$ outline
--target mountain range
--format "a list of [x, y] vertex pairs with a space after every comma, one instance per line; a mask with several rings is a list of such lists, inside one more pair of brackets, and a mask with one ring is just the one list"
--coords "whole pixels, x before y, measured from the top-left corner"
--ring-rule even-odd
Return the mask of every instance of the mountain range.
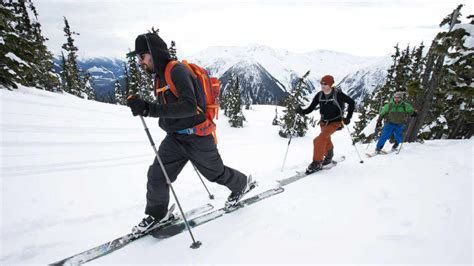
[[[364, 96], [369, 94], [378, 86], [383, 85], [391, 60], [389, 56], [383, 57], [364, 57], [327, 50], [321, 50], [305, 53], [296, 53], [284, 50], [275, 50], [267, 46], [253, 44], [246, 46], [228, 46], [210, 47], [186, 59], [207, 69], [212, 76], [216, 76], [221, 80], [223, 91], [225, 91], [232, 76], [238, 77], [243, 97], [255, 104], [273, 104], [277, 103], [290, 92], [297, 79], [310, 70], [310, 74], [306, 80], [308, 89], [307, 94], [311, 94], [319, 89], [319, 80], [323, 75], [330, 74], [334, 76], [337, 84], [347, 93], [360, 103]], [[123, 80], [123, 61], [117, 59], [93, 58], [77, 62], [83, 70], [88, 70], [93, 77], [93, 85], [99, 97], [105, 95], [113, 91], [113, 85], [116, 79]]]

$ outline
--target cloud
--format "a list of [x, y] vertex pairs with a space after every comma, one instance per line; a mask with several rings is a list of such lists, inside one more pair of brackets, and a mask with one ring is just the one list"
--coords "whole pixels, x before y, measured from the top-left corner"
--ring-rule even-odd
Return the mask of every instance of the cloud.
[[[76, 1], [38, 0], [36, 4], [45, 36], [49, 38], [48, 47], [57, 54], [65, 40], [62, 30], [63, 26], [62, 16], [66, 16], [73, 30], [81, 33], [76, 39], [82, 57], [106, 56], [123, 58], [125, 53], [133, 46], [135, 37], [154, 26], [160, 28], [160, 34], [168, 43], [173, 39], [177, 44], [179, 54], [189, 55], [211, 46], [234, 45], [245, 45], [251, 43], [259, 43], [279, 49], [284, 49], [296, 52], [305, 52], [321, 49], [326, 49], [362, 55], [380, 56], [391, 53], [395, 43], [429, 43], [439, 29], [435, 26], [458, 5], [454, 0], [438, 1], [275, 1], [198, 1], [191, 0], [174, 2], [168, 1], [91, 1], [87, 0]], [[462, 14], [473, 14], [466, 6]]]

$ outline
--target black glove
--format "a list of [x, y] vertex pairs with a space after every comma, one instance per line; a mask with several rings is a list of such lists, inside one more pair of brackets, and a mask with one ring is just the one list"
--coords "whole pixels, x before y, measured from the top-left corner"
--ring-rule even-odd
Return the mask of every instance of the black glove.
[[382, 120], [377, 120], [376, 127], [378, 128], [382, 127]]
[[146, 117], [147, 115], [148, 117], [149, 110], [149, 106], [148, 102], [147, 102], [142, 99], [137, 95], [133, 96], [129, 96], [127, 99], [127, 104], [131, 109], [133, 116], [138, 116], [138, 115]]
[[296, 111], [297, 114], [303, 115], [304, 113], [303, 114], [303, 109], [299, 106], [298, 106], [295, 111]]
[[417, 112], [415, 110], [411, 115], [411, 117], [416, 117], [417, 116]]
[[346, 117], [346, 118], [343, 119], [343, 123], [346, 125], [348, 125], [350, 123], [351, 119]]

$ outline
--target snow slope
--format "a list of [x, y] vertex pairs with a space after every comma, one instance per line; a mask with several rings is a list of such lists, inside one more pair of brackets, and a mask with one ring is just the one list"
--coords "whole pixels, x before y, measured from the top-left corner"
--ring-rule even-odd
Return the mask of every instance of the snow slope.
[[[443, 140], [404, 145], [401, 153], [371, 158], [361, 165], [345, 128], [333, 136], [336, 155], [347, 155], [347, 160], [331, 170], [309, 176], [285, 187], [285, 192], [196, 228], [193, 233], [203, 244], [198, 250], [189, 249], [191, 242], [187, 233], [162, 241], [147, 237], [91, 264], [252, 264], [342, 263], [407, 264], [472, 264], [472, 188], [473, 140]], [[69, 95], [51, 93], [22, 87], [17, 92], [0, 89], [1, 109], [0, 118], [1, 146], [1, 207], [0, 264], [47, 264], [92, 247], [127, 233], [143, 216], [146, 185], [146, 173], [154, 155], [138, 118], [133, 117], [127, 107], [82, 100]], [[278, 137], [278, 127], [270, 126], [274, 116], [274, 106], [252, 106], [252, 110], [243, 110], [248, 122], [242, 129], [230, 128], [223, 114], [218, 121], [219, 150], [226, 164], [251, 174], [261, 183], [254, 193], [276, 186], [276, 180], [292, 175], [294, 171], [304, 169], [311, 159], [312, 140], [320, 130], [311, 128], [305, 137], [292, 139], [284, 173], [280, 171], [288, 140]], [[191, 166], [187, 165], [174, 185], [184, 209], [189, 209], [210, 202], [205, 191]], [[220, 208], [230, 192], [224, 186], [206, 183], [216, 198], [212, 203]], [[156, 119], [146, 119], [157, 144], [164, 134], [157, 126]], [[364, 154], [367, 145], [357, 147]]]

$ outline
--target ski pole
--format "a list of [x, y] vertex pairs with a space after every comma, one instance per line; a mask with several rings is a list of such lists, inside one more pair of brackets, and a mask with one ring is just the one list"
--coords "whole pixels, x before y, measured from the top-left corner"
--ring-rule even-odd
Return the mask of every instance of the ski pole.
[[199, 248], [202, 243], [200, 241], [196, 241], [191, 230], [191, 228], [188, 222], [177, 196], [170, 180], [166, 170], [159, 155], [152, 137], [147, 126], [143, 116], [140, 116], [140, 118], [144, 127], [149, 140], [154, 151], [157, 159], [166, 179], [166, 181], [170, 188], [183, 218], [186, 228], [187, 228], [193, 242], [191, 246], [190, 247], [194, 249], [195, 249]]
[[202, 183], [206, 190], [209, 196], [209, 197], [211, 200], [214, 199], [214, 195], [210, 193], [210, 192], [204, 182], [199, 172], [194, 164], [194, 163], [191, 162], [192, 166], [193, 164], [194, 169]]
[[[208, 189], [203, 180], [197, 168], [191, 160], [191, 163], [200, 180], [205, 188], [211, 200], [214, 199], [214, 195], [210, 193], [209, 189]], [[184, 153], [185, 155], [187, 152], [185, 148], [179, 141], [175, 139], [175, 141], [177, 144], [181, 149]]]
[[346, 128], [352, 141], [353, 145], [355, 148], [357, 154], [360, 160], [360, 163], [364, 163], [364, 162], [361, 157], [359, 153], [355, 142], [347, 125], [346, 124]]
[[292, 137], [291, 130], [292, 132], [294, 128], [295, 128], [297, 120], [297, 114], [295, 114], [295, 120], [290, 132], [290, 136], [287, 147], [283, 162], [283, 164], [281, 170], [283, 173], [285, 163], [287, 158], [288, 150], [289, 152], [289, 147], [291, 143]]

